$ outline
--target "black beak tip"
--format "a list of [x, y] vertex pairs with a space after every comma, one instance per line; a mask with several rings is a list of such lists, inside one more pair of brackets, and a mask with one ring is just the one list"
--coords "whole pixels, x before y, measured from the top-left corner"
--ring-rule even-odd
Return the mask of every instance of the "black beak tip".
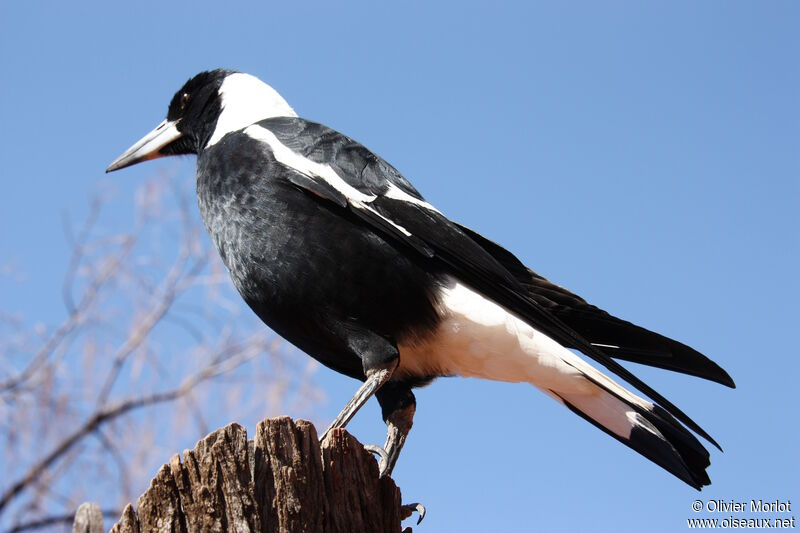
[[108, 166], [105, 170], [106, 175], [107, 174], [118, 170], [121, 168], [120, 166], [113, 163], [112, 164]]

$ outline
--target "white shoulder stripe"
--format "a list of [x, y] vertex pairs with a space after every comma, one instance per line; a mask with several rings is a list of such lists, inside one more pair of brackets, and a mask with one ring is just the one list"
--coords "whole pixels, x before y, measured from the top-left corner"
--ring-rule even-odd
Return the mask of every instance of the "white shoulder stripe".
[[293, 151], [282, 143], [270, 130], [258, 125], [253, 125], [245, 128], [244, 133], [252, 138], [265, 143], [269, 145], [276, 160], [285, 165], [309, 177], [316, 177], [322, 179], [352, 202], [361, 202], [368, 203], [374, 200], [377, 196], [365, 194], [348, 184], [328, 165], [315, 162]]
[[377, 198], [377, 196], [363, 193], [349, 184], [337, 174], [335, 170], [328, 165], [315, 162], [295, 152], [281, 142], [274, 133], [259, 125], [253, 125], [244, 129], [244, 133], [252, 138], [268, 145], [277, 161], [312, 179], [321, 179], [344, 196], [352, 207], [368, 211], [384, 220], [407, 236], [411, 236], [410, 232], [403, 227], [379, 213], [369, 204]]
[[435, 212], [441, 214], [434, 206], [423, 200], [413, 197], [392, 183], [391, 183], [388, 189], [384, 195], [385, 197], [413, 204]]

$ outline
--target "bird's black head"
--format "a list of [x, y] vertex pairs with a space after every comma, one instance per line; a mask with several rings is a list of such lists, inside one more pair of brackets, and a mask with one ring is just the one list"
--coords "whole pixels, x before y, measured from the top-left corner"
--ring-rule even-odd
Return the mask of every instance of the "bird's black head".
[[271, 87], [252, 76], [225, 69], [218, 69], [199, 73], [192, 78], [173, 96], [168, 109], [167, 117], [161, 124], [126, 151], [108, 167], [107, 172], [117, 170], [143, 161], [171, 155], [196, 154], [228, 133], [243, 128], [260, 120], [274, 116], [296, 116], [291, 108]]
[[171, 100], [166, 119], [153, 130], [131, 147], [108, 167], [107, 172], [117, 170], [143, 161], [171, 155], [197, 154], [213, 132], [222, 108], [221, 87], [225, 79], [235, 71], [221, 69], [199, 73], [184, 84]]
[[220, 89], [226, 77], [235, 72], [230, 70], [216, 69], [216, 70], [201, 72], [186, 82], [182, 88], [173, 96], [168, 109], [167, 122], [173, 122], [182, 136], [159, 150], [164, 155], [197, 154], [211, 136], [213, 132], [222, 109], [222, 99], [220, 93]]

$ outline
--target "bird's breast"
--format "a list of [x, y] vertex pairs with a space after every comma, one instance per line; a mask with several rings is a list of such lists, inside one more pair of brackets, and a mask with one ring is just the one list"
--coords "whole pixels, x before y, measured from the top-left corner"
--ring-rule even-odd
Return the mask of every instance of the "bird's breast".
[[268, 159], [233, 153], [236, 164], [204, 154], [198, 159], [197, 193], [203, 220], [239, 292], [256, 313], [271, 327], [308, 352], [321, 351], [321, 347], [314, 347], [317, 338], [329, 336], [332, 322], [346, 322], [349, 327], [364, 328], [396, 341], [433, 328], [439, 319], [435, 301], [441, 276], [414, 256], [364, 225], [346, 209], [296, 188], [281, 175], [286, 170]]

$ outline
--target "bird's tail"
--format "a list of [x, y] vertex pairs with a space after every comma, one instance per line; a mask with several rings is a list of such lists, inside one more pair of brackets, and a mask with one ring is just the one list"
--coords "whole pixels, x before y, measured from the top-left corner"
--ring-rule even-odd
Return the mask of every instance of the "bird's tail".
[[595, 370], [596, 375], [583, 375], [595, 385], [587, 392], [562, 392], [550, 390], [546, 391], [572, 411], [610, 435], [698, 490], [711, 482], [705, 470], [710, 464], [708, 452], [692, 434], [663, 409], [632, 394]]
[[697, 489], [711, 483], [705, 471], [709, 464], [709, 454], [696, 437], [667, 410], [632, 393], [553, 339], [467, 286], [458, 283], [442, 291], [442, 307], [446, 311], [437, 332], [424, 342], [415, 345], [401, 346], [401, 371], [414, 372], [418, 375], [462, 375], [509, 382], [526, 381], [549, 394], [573, 411], [634, 450]]

